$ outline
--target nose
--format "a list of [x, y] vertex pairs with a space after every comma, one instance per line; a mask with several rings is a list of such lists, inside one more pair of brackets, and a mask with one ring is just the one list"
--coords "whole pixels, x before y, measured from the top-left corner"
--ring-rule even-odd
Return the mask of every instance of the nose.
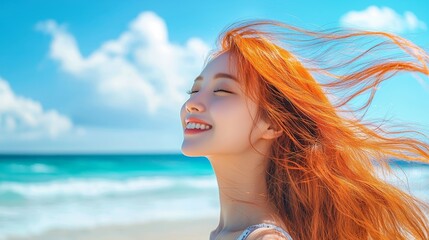
[[201, 112], [205, 110], [205, 109], [204, 105], [200, 102], [196, 101], [196, 99], [194, 99], [190, 98], [185, 104], [186, 111], [190, 113], [193, 112]]

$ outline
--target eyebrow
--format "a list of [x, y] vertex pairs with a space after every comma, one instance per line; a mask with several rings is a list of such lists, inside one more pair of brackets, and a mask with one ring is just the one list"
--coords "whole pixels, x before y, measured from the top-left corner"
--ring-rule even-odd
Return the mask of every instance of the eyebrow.
[[[231, 79], [235, 81], [237, 81], [237, 78], [229, 74], [225, 73], [217, 73], [214, 77], [214, 79], [223, 78], [227, 78]], [[198, 76], [194, 81], [194, 82], [198, 81], [203, 80], [203, 77], [202, 76]]]

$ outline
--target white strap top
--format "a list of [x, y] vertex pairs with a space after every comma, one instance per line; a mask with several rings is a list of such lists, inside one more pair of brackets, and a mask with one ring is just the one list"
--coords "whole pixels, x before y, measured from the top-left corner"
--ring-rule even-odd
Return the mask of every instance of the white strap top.
[[275, 225], [266, 223], [260, 223], [262, 224], [258, 224], [250, 226], [244, 230], [242, 234], [236, 239], [239, 240], [245, 240], [251, 233], [257, 229], [262, 228], [273, 229], [281, 233], [289, 240], [293, 240], [292, 238], [286, 231], [279, 227]]

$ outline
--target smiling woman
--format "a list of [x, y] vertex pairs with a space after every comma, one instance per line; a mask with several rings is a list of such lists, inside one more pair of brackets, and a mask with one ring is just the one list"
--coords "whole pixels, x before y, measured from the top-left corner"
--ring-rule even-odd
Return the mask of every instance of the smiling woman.
[[[208, 158], [216, 174], [219, 190], [221, 209], [218, 227], [211, 234], [210, 239], [426, 239], [429, 239], [428, 206], [410, 195], [390, 185], [378, 177], [374, 167], [376, 163], [389, 170], [388, 160], [393, 157], [411, 161], [429, 162], [429, 146], [424, 142], [404, 135], [414, 131], [394, 131], [356, 117], [359, 112], [368, 108], [380, 83], [401, 71], [429, 74], [427, 53], [403, 38], [382, 32], [310, 32], [274, 21], [257, 21], [236, 24], [220, 35], [220, 49], [212, 55], [211, 59], [194, 83], [190, 92], [190, 96], [181, 109], [181, 116], [184, 133], [182, 152], [188, 156], [204, 156]], [[362, 107], [353, 110], [350, 104], [355, 98], [363, 96], [367, 98]], [[351, 48], [352, 43], [361, 42], [361, 48]], [[338, 51], [337, 45], [343, 45], [342, 51]], [[395, 54], [395, 58], [389, 58], [390, 53]], [[313, 55], [307, 53], [313, 50]]]

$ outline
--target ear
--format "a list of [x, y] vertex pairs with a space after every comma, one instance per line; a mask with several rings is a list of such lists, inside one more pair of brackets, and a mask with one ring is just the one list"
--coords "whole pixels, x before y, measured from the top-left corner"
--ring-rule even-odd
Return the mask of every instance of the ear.
[[283, 131], [281, 129], [275, 128], [271, 125], [269, 125], [266, 129], [262, 136], [263, 139], [269, 140], [274, 139], [282, 135], [283, 133]]

